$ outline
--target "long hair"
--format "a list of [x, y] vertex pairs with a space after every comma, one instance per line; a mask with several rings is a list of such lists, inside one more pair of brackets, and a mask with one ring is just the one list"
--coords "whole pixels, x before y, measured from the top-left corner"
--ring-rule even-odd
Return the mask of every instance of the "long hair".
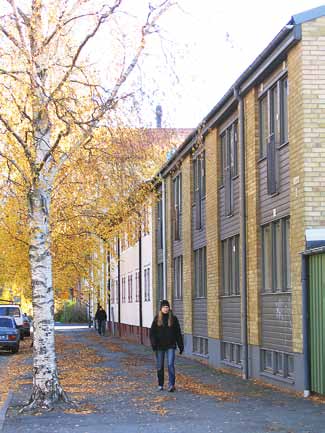
[[[157, 317], [157, 324], [159, 327], [163, 326], [163, 314], [161, 310], [160, 310]], [[173, 315], [171, 309], [168, 313], [168, 327], [171, 327], [173, 324]]]

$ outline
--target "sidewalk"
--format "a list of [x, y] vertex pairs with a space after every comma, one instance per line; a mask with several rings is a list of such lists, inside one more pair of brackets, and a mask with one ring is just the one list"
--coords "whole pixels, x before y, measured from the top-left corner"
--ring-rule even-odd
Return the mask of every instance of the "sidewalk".
[[52, 412], [36, 416], [17, 414], [17, 407], [29, 397], [31, 386], [31, 362], [30, 355], [23, 354], [16, 369], [19, 373], [13, 385], [13, 395], [5, 420], [2, 433], [163, 433], [171, 432], [187, 433], [325, 433], [325, 404], [319, 401], [307, 400], [292, 394], [263, 387], [250, 381], [246, 382], [239, 377], [216, 371], [194, 361], [178, 356], [176, 361], [177, 389], [176, 393], [160, 392], [156, 391], [156, 378], [153, 352], [148, 348], [109, 337], [100, 337], [92, 330], [71, 330], [57, 331], [57, 350], [61, 382], [65, 389], [78, 405], [77, 409], [57, 409]]

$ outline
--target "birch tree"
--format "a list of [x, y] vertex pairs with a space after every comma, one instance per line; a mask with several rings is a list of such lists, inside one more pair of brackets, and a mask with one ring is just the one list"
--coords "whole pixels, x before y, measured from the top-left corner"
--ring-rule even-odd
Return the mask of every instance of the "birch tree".
[[[0, 118], [1, 132], [0, 157], [6, 165], [1, 174], [7, 178], [6, 185], [14, 185], [25, 200], [28, 208], [27, 218], [29, 259], [33, 304], [34, 330], [33, 379], [32, 393], [27, 409], [51, 409], [58, 401], [69, 401], [61, 386], [58, 376], [54, 343], [54, 304], [52, 276], [52, 251], [51, 224], [52, 204], [55, 182], [67, 169], [69, 160], [80, 149], [84, 149], [100, 137], [100, 128], [109, 125], [118, 125], [118, 119], [114, 113], [127, 98], [133, 96], [130, 80], [146, 47], [148, 37], [158, 31], [157, 21], [171, 6], [171, 0], [162, 0], [150, 3], [144, 20], [136, 32], [136, 26], [132, 27], [132, 35], [128, 35], [128, 15], [122, 0], [101, 1], [93, 0], [2, 0], [0, 27], [2, 38], [0, 53]], [[91, 51], [96, 49], [94, 42], [97, 36], [107, 44], [107, 54], [112, 60], [109, 70], [109, 86], [102, 83], [98, 69], [94, 68]], [[4, 202], [7, 196], [3, 195]]]

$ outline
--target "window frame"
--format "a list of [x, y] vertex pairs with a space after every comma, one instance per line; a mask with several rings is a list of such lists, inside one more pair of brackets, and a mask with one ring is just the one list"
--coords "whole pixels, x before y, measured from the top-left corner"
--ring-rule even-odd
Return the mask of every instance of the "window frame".
[[207, 297], [207, 273], [206, 246], [194, 250], [194, 258], [193, 256], [194, 264], [194, 299], [203, 299]]
[[173, 178], [173, 208], [174, 216], [173, 220], [174, 224], [174, 231], [173, 229], [174, 240], [180, 240], [181, 238], [181, 227], [182, 205], [182, 175], [183, 174], [179, 173]]
[[222, 286], [222, 296], [240, 296], [241, 291], [240, 288], [240, 251], [239, 234], [230, 237], [223, 240], [221, 244], [221, 264]]
[[195, 229], [200, 230], [204, 228], [203, 220], [203, 202], [206, 196], [206, 169], [205, 152], [205, 148], [193, 157], [192, 165], [193, 163], [193, 204], [195, 207]]
[[[291, 281], [290, 258], [290, 217], [287, 216], [261, 226], [261, 240], [262, 246], [261, 250], [262, 254], [262, 293], [276, 293], [291, 292]], [[269, 241], [266, 245], [265, 241], [265, 231], [270, 229]], [[267, 252], [269, 259], [268, 261], [270, 269], [266, 269], [266, 263], [265, 258]], [[266, 275], [268, 275], [268, 283], [271, 283], [271, 287], [266, 287]], [[277, 227], [280, 227], [280, 239], [278, 239]], [[280, 265], [279, 264], [279, 259], [281, 260]]]
[[173, 275], [174, 287], [174, 299], [177, 300], [182, 300], [183, 298], [183, 257], [184, 256], [180, 255], [176, 257], [174, 257], [174, 265], [173, 269], [174, 277]]
[[267, 158], [267, 189], [269, 195], [279, 194], [280, 185], [279, 164], [279, 150], [283, 145], [288, 143], [288, 103], [289, 85], [287, 71], [282, 71], [280, 75], [267, 86], [259, 96], [258, 100], [259, 112], [259, 149], [261, 159]]

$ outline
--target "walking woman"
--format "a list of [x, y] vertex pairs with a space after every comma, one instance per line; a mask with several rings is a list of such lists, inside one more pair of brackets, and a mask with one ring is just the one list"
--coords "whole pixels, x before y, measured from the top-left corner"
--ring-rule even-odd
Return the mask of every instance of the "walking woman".
[[150, 339], [152, 348], [156, 354], [157, 367], [158, 385], [158, 390], [162, 392], [164, 384], [164, 365], [165, 355], [167, 356], [168, 368], [168, 375], [169, 379], [168, 386], [168, 392], [175, 392], [175, 350], [178, 345], [180, 355], [183, 353], [184, 347], [183, 339], [178, 319], [171, 311], [169, 302], [166, 299], [160, 302], [160, 308], [159, 312], [154, 319], [150, 331]]

